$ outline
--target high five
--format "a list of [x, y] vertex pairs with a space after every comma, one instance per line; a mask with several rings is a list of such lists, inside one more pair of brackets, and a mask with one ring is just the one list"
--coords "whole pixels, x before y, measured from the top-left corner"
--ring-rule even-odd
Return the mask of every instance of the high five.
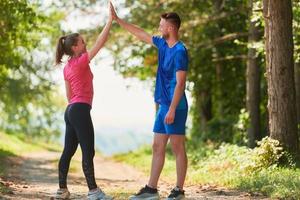
[[185, 91], [185, 87], [188, 65], [188, 54], [184, 45], [179, 39], [180, 17], [175, 13], [168, 13], [162, 14], [159, 25], [159, 30], [162, 36], [152, 36], [140, 28], [121, 19], [117, 15], [111, 2], [109, 5], [109, 16], [106, 24], [91, 50], [87, 50], [85, 42], [81, 34], [75, 33], [60, 37], [58, 41], [56, 55], [56, 63], [60, 65], [63, 55], [70, 57], [64, 67], [63, 74], [64, 75], [68, 105], [65, 112], [65, 121], [66, 125], [64, 149], [60, 159], [58, 168], [59, 174], [59, 188], [56, 194], [56, 198], [61, 199], [65, 199], [70, 197], [70, 193], [67, 186], [67, 176], [71, 159], [75, 152], [79, 143], [82, 151], [82, 166], [89, 190], [87, 197], [88, 199], [97, 200], [112, 199], [103, 192], [97, 185], [95, 180], [93, 159], [95, 154], [94, 145], [94, 129], [90, 114], [93, 98], [93, 75], [90, 68], [89, 63], [104, 45], [107, 40], [112, 24], [113, 20], [140, 40], [153, 45], [158, 49], [158, 63], [154, 99], [159, 106], [156, 116], [153, 129], [154, 134], [152, 163], [150, 177], [148, 183], [136, 194], [130, 197], [131, 200], [159, 200], [158, 188], [158, 180], [164, 165], [166, 146], [169, 140], [176, 159], [177, 182], [167, 198], [169, 200], [175, 200], [184, 199], [184, 192], [183, 188], [187, 169], [187, 157], [185, 147], [185, 129], [188, 110], [188, 106]]

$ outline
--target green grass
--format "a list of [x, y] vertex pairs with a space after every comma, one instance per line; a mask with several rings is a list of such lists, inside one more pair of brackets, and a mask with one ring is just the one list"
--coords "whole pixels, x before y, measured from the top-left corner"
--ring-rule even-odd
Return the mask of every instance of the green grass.
[[[269, 152], [262, 151], [265, 147], [252, 150], [245, 147], [240, 147], [236, 145], [225, 144], [214, 150], [200, 143], [194, 150], [188, 149], [189, 165], [186, 183], [188, 185], [210, 184], [217, 185], [249, 192], [257, 192], [272, 198], [287, 199], [300, 199], [300, 169], [291, 167], [280, 167], [275, 164], [268, 166], [264, 163], [266, 159], [273, 159]], [[148, 176], [151, 164], [151, 157], [152, 155], [150, 146], [140, 148], [136, 151], [125, 154], [114, 155], [114, 160], [125, 162], [135, 167], [147, 174]], [[175, 165], [174, 158], [169, 150], [161, 177], [175, 181]], [[256, 166], [258, 161], [256, 160], [262, 161], [263, 165]], [[268, 146], [267, 150], [271, 149]], [[257, 152], [263, 152], [261, 154]]]
[[236, 180], [232, 184], [239, 188], [245, 190], [249, 190], [255, 192], [261, 192], [265, 194], [274, 198], [289, 199], [300, 199], [300, 169], [276, 168], [274, 169], [265, 169], [255, 174], [248, 176], [242, 177]]
[[39, 139], [26, 138], [24, 135], [19, 135], [6, 134], [2, 132], [0, 132], [0, 158], [3, 157], [15, 155], [13, 156], [20, 156], [26, 153], [41, 150], [57, 151], [61, 151], [61, 147], [59, 144], [49, 143], [46, 142]]
[[235, 145], [225, 145], [216, 151], [216, 154], [214, 154], [201, 160], [198, 165], [191, 166], [192, 170], [190, 170], [189, 175], [193, 178], [189, 180], [196, 184], [214, 184], [230, 188], [237, 189], [249, 192], [257, 192], [273, 198], [288, 199], [300, 199], [300, 169], [289, 167], [280, 167], [275, 164], [270, 166], [262, 166], [257, 170], [253, 170], [248, 166], [252, 166], [251, 156], [253, 151], [243, 147], [239, 147]]
[[[152, 156], [152, 151], [150, 147], [148, 146], [144, 146], [136, 151], [124, 154], [118, 154], [113, 156], [113, 157], [116, 161], [125, 162], [133, 166], [142, 171], [146, 174], [148, 175], [150, 173], [150, 169]], [[173, 157], [170, 153], [168, 153], [165, 161], [164, 168], [162, 172], [162, 176], [166, 179], [170, 180], [171, 181], [175, 181], [177, 177], [174, 177], [174, 173], [176, 169], [175, 166], [175, 161]]]
[[5, 186], [1, 183], [0, 184], [0, 195], [1, 193], [4, 194], [10, 192], [10, 190]]
[[115, 198], [113, 199], [124, 200], [128, 200], [129, 197], [137, 191], [121, 189], [110, 189], [112, 190], [107, 190], [107, 193], [113, 197]]

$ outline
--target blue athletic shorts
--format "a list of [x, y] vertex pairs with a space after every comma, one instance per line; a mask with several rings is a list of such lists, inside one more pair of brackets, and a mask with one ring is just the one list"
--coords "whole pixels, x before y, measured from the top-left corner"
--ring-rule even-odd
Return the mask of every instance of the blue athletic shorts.
[[176, 109], [175, 114], [174, 122], [171, 124], [165, 124], [164, 120], [169, 108], [168, 106], [160, 106], [157, 112], [153, 130], [154, 133], [169, 134], [181, 135], [185, 135], [186, 123], [188, 111], [188, 109]]

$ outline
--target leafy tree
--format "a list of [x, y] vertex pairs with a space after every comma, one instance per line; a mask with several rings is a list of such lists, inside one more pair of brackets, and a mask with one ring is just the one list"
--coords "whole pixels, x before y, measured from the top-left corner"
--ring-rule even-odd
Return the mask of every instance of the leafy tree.
[[41, 10], [41, 5], [30, 3], [25, 0], [18, 1], [6, 0], [0, 1], [0, 47], [1, 51], [0, 60], [0, 94], [1, 92], [0, 107], [2, 116], [0, 121], [1, 129], [13, 133], [22, 133], [31, 136], [43, 136], [50, 137], [58, 134], [57, 117], [54, 113], [60, 110], [61, 104], [58, 99], [53, 97], [54, 91], [58, 89], [51, 77], [54, 67], [52, 60], [48, 55], [51, 55], [53, 42], [50, 37], [57, 37], [59, 26], [59, 22], [61, 15], [54, 12], [49, 12], [43, 15], [44, 10]]

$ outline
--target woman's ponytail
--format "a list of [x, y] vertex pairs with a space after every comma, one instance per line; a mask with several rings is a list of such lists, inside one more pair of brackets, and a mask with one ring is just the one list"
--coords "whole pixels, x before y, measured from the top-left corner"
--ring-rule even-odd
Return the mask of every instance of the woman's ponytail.
[[61, 60], [62, 58], [65, 53], [64, 48], [64, 44], [66, 37], [67, 36], [64, 36], [60, 37], [57, 44], [56, 53], [56, 64], [60, 64], [61, 62]]
[[56, 64], [59, 64], [63, 61], [61, 61], [64, 54], [69, 55], [67, 56], [71, 56], [73, 55], [72, 46], [73, 46], [77, 45], [78, 39], [80, 35], [79, 33], [73, 33], [68, 35], [60, 37], [57, 44], [56, 55]]

